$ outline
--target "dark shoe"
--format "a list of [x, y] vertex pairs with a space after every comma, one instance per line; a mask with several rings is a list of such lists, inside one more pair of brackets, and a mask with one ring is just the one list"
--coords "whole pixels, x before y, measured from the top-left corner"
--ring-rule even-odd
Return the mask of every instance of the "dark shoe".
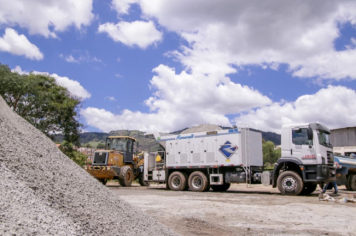
[[338, 191], [334, 191], [334, 194], [338, 194]]

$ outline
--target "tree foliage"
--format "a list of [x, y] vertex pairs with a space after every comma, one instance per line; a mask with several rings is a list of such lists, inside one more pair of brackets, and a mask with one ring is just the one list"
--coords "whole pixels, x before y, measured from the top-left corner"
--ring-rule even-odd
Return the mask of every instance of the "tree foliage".
[[48, 136], [52, 138], [53, 134], [58, 133], [63, 133], [64, 139], [68, 142], [79, 146], [79, 133], [82, 126], [79, 122], [78, 111], [82, 101], [71, 95], [67, 89], [57, 84], [54, 78], [47, 75], [39, 74], [35, 74], [21, 75], [15, 72], [11, 72], [8, 66], [0, 65], [0, 94], [6, 102], [14, 111]]
[[262, 143], [263, 151], [263, 161], [265, 165], [265, 167], [271, 167], [281, 156], [281, 149], [279, 148], [275, 149], [275, 147], [274, 143], [270, 141], [265, 141], [264, 138]]
[[72, 144], [68, 142], [64, 142], [63, 147], [63, 153], [66, 155], [80, 166], [82, 166], [86, 164], [88, 159], [88, 157], [84, 154], [80, 152], [79, 152], [74, 149]]

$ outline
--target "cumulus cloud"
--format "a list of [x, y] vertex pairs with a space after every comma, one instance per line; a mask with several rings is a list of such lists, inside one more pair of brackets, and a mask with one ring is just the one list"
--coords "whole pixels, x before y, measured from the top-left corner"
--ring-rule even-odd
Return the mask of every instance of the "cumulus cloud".
[[24, 56], [32, 60], [42, 60], [44, 56], [43, 55], [37, 46], [31, 43], [24, 35], [20, 35], [14, 30], [10, 28], [6, 28], [3, 37], [0, 37], [0, 51], [8, 52], [9, 53], [20, 56]]
[[231, 82], [229, 78], [215, 74], [213, 75], [191, 74], [184, 72], [177, 74], [174, 69], [161, 65], [153, 70], [156, 74], [150, 82], [151, 86], [154, 91], [152, 96], [143, 103], [150, 108], [150, 113], [134, 112], [129, 110], [125, 110], [120, 114], [114, 114], [106, 110], [90, 107], [81, 111], [88, 124], [96, 127], [102, 130], [109, 131], [109, 129], [139, 129], [145, 131], [174, 131], [189, 126], [204, 123], [211, 123], [229, 126], [230, 122], [226, 115], [250, 110], [251, 108], [263, 106], [271, 104], [271, 100], [254, 89]]
[[57, 84], [66, 88], [67, 88], [70, 93], [75, 96], [81, 99], [86, 99], [91, 97], [91, 95], [78, 81], [72, 80], [67, 77], [63, 77], [56, 74], [50, 74], [46, 72], [41, 72], [35, 71], [31, 72], [23, 71], [20, 66], [16, 66], [12, 71], [22, 75], [25, 74], [31, 74], [29, 73], [47, 75], [55, 79]]
[[286, 63], [289, 67], [289, 72], [298, 77], [317, 77], [323, 79], [334, 79], [338, 80], [348, 78], [356, 79], [356, 67], [351, 65], [356, 59], [356, 48], [347, 48], [343, 51], [336, 51], [334, 44], [335, 40], [340, 36], [340, 25], [347, 23], [356, 26], [356, 1], [322, 1], [324, 0], [290, 2], [269, 0], [263, 1], [258, 4], [252, 1], [206, 1], [174, 0], [170, 1], [158, 0], [141, 0], [140, 4], [144, 17], [149, 17], [157, 19], [158, 23], [162, 26], [181, 35], [190, 45], [172, 53], [188, 68], [207, 73], [217, 71], [225, 73], [233, 73], [240, 67], [248, 65], [258, 65], [264, 68], [278, 69], [278, 65]]
[[162, 33], [156, 29], [155, 24], [151, 21], [146, 22], [142, 21], [126, 22], [122, 21], [116, 24], [111, 23], [107, 23], [100, 25], [98, 31], [101, 33], [106, 33], [116, 42], [120, 42], [128, 46], [137, 46], [142, 49], [146, 49], [150, 45], [155, 44], [162, 40]]
[[329, 86], [320, 90], [314, 94], [300, 96], [296, 101], [290, 102], [273, 103], [272, 105], [267, 106], [254, 110], [235, 118], [236, 124], [248, 123], [252, 127], [267, 131], [273, 131], [279, 133], [282, 125], [284, 124], [318, 122], [325, 124], [330, 128], [338, 128], [348, 126], [355, 126], [356, 114], [354, 107], [356, 103], [356, 92], [352, 89], [341, 86]]
[[32, 1], [24, 0], [0, 0], [0, 23], [6, 25], [16, 25], [28, 29], [30, 34], [39, 34], [48, 37], [57, 37], [55, 32], [62, 32], [70, 26], [75, 26], [78, 30], [83, 26], [89, 25], [94, 17], [92, 10], [92, 0], [83, 0], [79, 1], [75, 0], [63, 0], [59, 1], [55, 0], [36, 0]]
[[131, 4], [139, 3], [139, 0], [112, 0], [112, 8], [116, 10], [118, 14], [127, 14], [129, 13], [129, 9]]

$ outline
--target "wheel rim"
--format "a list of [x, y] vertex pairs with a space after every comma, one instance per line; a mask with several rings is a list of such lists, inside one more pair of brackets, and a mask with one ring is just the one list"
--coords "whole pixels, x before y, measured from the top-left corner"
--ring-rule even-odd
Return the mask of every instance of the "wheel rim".
[[283, 179], [283, 188], [286, 190], [295, 190], [297, 187], [297, 182], [295, 178], [289, 176]]
[[127, 181], [130, 181], [131, 177], [131, 173], [129, 171], [127, 174], [127, 179], [126, 177]]
[[202, 178], [201, 180], [200, 176], [194, 176], [192, 179], [192, 186], [195, 188], [200, 188], [202, 185]]
[[175, 187], [179, 187], [181, 183], [181, 181], [179, 177], [178, 176], [174, 176], [176, 177], [173, 177], [172, 181], [172, 185]]

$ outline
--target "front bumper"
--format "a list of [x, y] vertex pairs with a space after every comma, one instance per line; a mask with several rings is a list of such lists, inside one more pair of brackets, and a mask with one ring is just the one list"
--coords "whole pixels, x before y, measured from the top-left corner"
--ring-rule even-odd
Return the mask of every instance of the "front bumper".
[[326, 182], [330, 182], [336, 180], [336, 168], [332, 166], [324, 165], [317, 165], [316, 168], [317, 172], [317, 176], [316, 181], [318, 183]]

